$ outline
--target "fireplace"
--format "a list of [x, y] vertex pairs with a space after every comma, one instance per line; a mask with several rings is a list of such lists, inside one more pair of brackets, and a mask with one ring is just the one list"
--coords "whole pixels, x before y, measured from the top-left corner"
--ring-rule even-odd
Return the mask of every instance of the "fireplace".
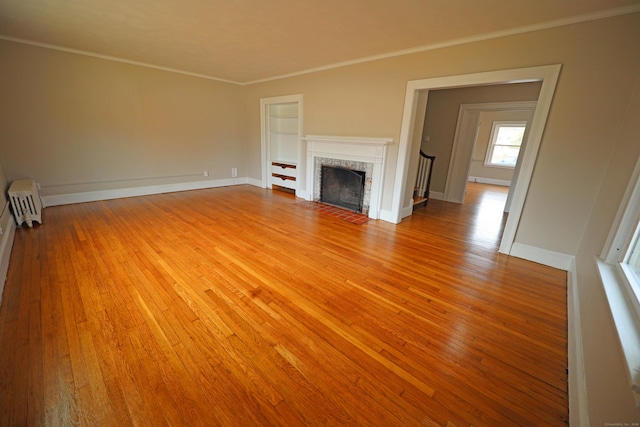
[[[313, 192], [314, 196], [313, 201], [323, 202], [342, 207], [368, 215], [370, 210], [372, 176], [373, 164], [364, 162], [354, 161], [348, 161], [340, 159], [319, 157], [314, 157], [314, 173]], [[358, 211], [358, 206], [346, 205], [336, 201], [327, 201], [322, 197], [323, 171], [325, 167], [336, 170], [327, 173], [333, 174], [342, 172], [343, 175], [351, 176], [359, 181], [361, 177], [363, 187], [356, 203], [360, 205]], [[343, 194], [344, 199], [347, 194]], [[355, 172], [356, 176], [351, 175]]]
[[320, 201], [329, 204], [345, 208], [359, 213], [363, 211], [363, 204], [365, 185], [366, 172], [340, 167], [326, 165], [322, 165], [321, 170]]
[[[360, 208], [362, 213], [373, 219], [378, 219], [381, 213], [382, 193], [383, 186], [387, 145], [393, 143], [391, 138], [374, 138], [331, 136], [308, 135], [303, 139], [307, 142], [306, 174], [307, 178], [304, 193], [305, 200], [316, 201], [321, 201], [321, 178], [323, 166], [327, 166], [355, 171], [363, 183]], [[349, 206], [349, 210], [358, 208]]]

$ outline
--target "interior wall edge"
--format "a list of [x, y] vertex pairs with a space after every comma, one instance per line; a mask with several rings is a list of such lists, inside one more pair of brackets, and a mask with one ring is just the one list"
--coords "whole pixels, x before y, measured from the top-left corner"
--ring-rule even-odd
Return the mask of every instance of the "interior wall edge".
[[2, 299], [8, 271], [9, 263], [14, 241], [16, 226], [14, 221], [10, 220], [7, 225], [7, 228], [2, 235], [0, 242], [0, 306], [2, 303]]

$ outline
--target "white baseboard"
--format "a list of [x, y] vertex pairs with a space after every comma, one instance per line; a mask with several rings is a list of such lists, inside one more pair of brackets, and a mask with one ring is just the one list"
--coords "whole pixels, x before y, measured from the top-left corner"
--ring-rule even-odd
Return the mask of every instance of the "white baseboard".
[[10, 222], [15, 221], [11, 211], [10, 204], [9, 200], [6, 200], [5, 204], [0, 211], [0, 236], [4, 233], [6, 228], [8, 228]]
[[413, 214], [413, 204], [409, 204], [411, 205], [402, 208], [401, 211], [401, 219], [405, 218]]
[[444, 201], [445, 200], [444, 193], [442, 192], [438, 192], [430, 191], [429, 194], [429, 198], [431, 199]]
[[44, 207], [96, 201], [140, 196], [182, 191], [194, 190], [236, 185], [249, 183], [249, 177], [190, 182], [129, 188], [75, 193], [41, 197]]
[[567, 296], [568, 330], [568, 375], [569, 421], [569, 425], [580, 427], [589, 427], [589, 423], [587, 392], [587, 387], [585, 374], [580, 309], [580, 302], [575, 261], [574, 259], [567, 273]]
[[468, 179], [469, 182], [474, 182], [486, 184], [487, 184], [510, 187], [511, 183], [511, 181], [510, 180], [506, 180], [487, 178], [481, 177], [469, 176]]
[[262, 180], [258, 179], [251, 178], [247, 178], [247, 184], [259, 187], [264, 188], [263, 183], [262, 185]]
[[[263, 188], [261, 180], [245, 177], [228, 179], [200, 181], [172, 184], [128, 188], [120, 189], [85, 192], [48, 196], [41, 196], [43, 207], [49, 207], [61, 205], [80, 203], [114, 199], [149, 195], [211, 188], [244, 184], [248, 184]], [[390, 211], [380, 210], [380, 219], [390, 222], [394, 222]], [[310, 196], [305, 192], [299, 191], [296, 196], [306, 199]]]
[[379, 213], [379, 219], [388, 222], [392, 223], [396, 223], [396, 221], [392, 211], [388, 210], [381, 209]]
[[516, 242], [513, 244], [509, 255], [524, 259], [555, 268], [568, 271], [574, 261], [574, 257], [570, 255], [522, 244]]
[[3, 293], [7, 277], [10, 258], [15, 235], [16, 225], [14, 221], [10, 220], [8, 223], [6, 228], [0, 236], [0, 304], [1, 306]]

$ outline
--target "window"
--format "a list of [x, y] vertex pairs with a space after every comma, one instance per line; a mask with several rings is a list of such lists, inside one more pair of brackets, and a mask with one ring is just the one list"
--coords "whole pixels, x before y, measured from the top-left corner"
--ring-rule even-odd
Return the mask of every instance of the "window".
[[484, 165], [491, 167], [501, 167], [514, 168], [516, 164], [522, 142], [526, 127], [526, 122], [516, 121], [494, 121], [491, 134]]
[[626, 192], [601, 258], [607, 263], [618, 267], [625, 280], [633, 289], [635, 294], [640, 297], [640, 178], [640, 160], [639, 160]]
[[635, 399], [636, 405], [640, 406], [640, 158], [627, 189], [598, 264], [599, 271], [619, 337]]
[[626, 255], [625, 263], [628, 264], [631, 269], [636, 276], [640, 276], [640, 227], [636, 230], [635, 234], [632, 245], [631, 245], [630, 249]]
[[640, 242], [638, 236], [640, 232], [640, 225], [636, 223], [636, 229], [630, 244], [627, 249], [620, 250], [621, 256], [615, 260], [619, 273], [623, 278], [621, 285], [627, 288], [627, 294], [637, 315], [640, 315]]

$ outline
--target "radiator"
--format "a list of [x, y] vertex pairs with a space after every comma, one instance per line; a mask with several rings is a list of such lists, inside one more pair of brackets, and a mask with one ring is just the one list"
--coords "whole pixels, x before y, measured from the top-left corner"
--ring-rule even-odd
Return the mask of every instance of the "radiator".
[[36, 184], [34, 180], [19, 180], [13, 182], [9, 189], [9, 194], [12, 210], [18, 226], [22, 225], [25, 221], [29, 227], [33, 227], [33, 220], [42, 224], [41, 213], [42, 207]]

